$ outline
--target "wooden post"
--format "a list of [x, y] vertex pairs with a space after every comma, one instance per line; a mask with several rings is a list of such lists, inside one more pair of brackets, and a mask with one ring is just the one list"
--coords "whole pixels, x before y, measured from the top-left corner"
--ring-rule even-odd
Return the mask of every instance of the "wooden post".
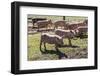
[[63, 20], [65, 20], [65, 16], [63, 16]]

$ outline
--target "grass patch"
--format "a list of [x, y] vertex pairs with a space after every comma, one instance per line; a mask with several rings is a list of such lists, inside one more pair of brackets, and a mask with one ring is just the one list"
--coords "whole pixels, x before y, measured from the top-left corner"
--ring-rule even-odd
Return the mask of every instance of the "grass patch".
[[[76, 40], [72, 39], [71, 42], [72, 40], [72, 45], [77, 47], [69, 47], [65, 46], [63, 47], [59, 47], [59, 51], [57, 54], [57, 51], [55, 49], [55, 45], [46, 44], [48, 45], [46, 45], [48, 50], [48, 53], [44, 54], [42, 54], [39, 47], [40, 45], [40, 38], [41, 34], [40, 33], [36, 33], [38, 34], [28, 35], [28, 61], [39, 60], [55, 60], [59, 59], [60, 55], [64, 55], [63, 54], [68, 56], [69, 59], [82, 58], [87, 58], [87, 53], [88, 55], [87, 50], [87, 46], [88, 42], [87, 44], [87, 38], [82, 39], [78, 38]], [[64, 39], [64, 45], [68, 45], [68, 39]], [[42, 45], [42, 50], [44, 50], [43, 46]]]

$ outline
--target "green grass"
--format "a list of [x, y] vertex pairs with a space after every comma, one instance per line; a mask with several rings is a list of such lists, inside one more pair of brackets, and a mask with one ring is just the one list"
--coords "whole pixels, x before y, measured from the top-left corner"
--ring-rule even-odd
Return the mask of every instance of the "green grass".
[[[28, 59], [29, 61], [38, 60], [55, 60], [59, 59], [59, 55], [56, 54], [55, 45], [46, 44], [48, 45], [46, 45], [49, 52], [45, 54], [42, 54], [39, 47], [40, 45], [40, 35], [42, 34], [38, 33], [37, 34], [29, 35], [28, 36]], [[72, 45], [76, 46], [78, 47], [61, 47], [57, 48], [61, 51], [60, 52], [65, 54], [70, 57], [69, 58], [69, 59], [82, 58], [87, 58], [87, 38], [82, 39], [78, 38], [76, 40], [72, 39]], [[66, 45], [67, 44], [68, 46], [68, 40], [66, 39], [64, 39], [64, 45]], [[43, 46], [42, 45], [42, 50], [44, 50]]]

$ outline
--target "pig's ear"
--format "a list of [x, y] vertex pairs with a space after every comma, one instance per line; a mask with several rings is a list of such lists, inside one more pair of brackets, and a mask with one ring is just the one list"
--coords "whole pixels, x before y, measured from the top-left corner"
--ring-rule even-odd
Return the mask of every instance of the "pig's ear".
[[57, 37], [55, 43], [58, 44], [59, 44], [59, 39]]
[[74, 31], [72, 30], [69, 31], [72, 33], [74, 33]]
[[71, 33], [75, 34], [75, 31], [74, 30], [70, 30]]
[[59, 41], [57, 37], [56, 39], [57, 43]]
[[80, 31], [76, 30], [74, 31], [77, 33]]

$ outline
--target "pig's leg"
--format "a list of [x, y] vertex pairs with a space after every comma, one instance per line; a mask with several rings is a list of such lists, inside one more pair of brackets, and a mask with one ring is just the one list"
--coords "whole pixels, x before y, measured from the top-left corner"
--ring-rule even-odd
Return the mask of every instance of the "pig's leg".
[[69, 46], [72, 46], [71, 40], [72, 39], [68, 38], [69, 44]]
[[44, 48], [46, 52], [46, 43], [44, 41]]

